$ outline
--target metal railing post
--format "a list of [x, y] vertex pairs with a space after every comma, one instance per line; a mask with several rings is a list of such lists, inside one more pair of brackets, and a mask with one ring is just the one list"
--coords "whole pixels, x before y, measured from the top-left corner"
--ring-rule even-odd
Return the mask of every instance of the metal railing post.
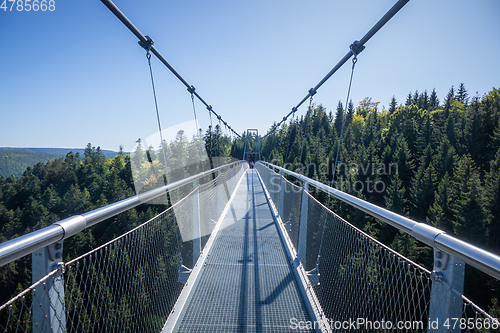
[[285, 174], [283, 170], [281, 173], [279, 193], [278, 211], [278, 215], [283, 219], [284, 219], [283, 215], [284, 211], [284, 205], [285, 185]]
[[193, 267], [194, 267], [199, 257], [201, 250], [201, 236], [200, 221], [199, 198], [199, 189], [198, 187], [199, 183], [198, 179], [193, 182], [193, 228], [192, 233], [193, 231]]
[[224, 204], [223, 195], [224, 191], [224, 182], [222, 178], [222, 174], [221, 170], [219, 170], [217, 179], [218, 179], [217, 183], [218, 203], [218, 217], [220, 217], [223, 211], [225, 205]]
[[299, 227], [298, 246], [298, 256], [304, 267], [305, 267], [306, 257], [307, 233], [308, 211], [308, 203], [309, 199], [307, 194], [309, 190], [309, 183], [305, 182], [303, 184], [301, 206], [301, 214]]
[[33, 332], [53, 333], [58, 332], [65, 332], [66, 328], [64, 282], [61, 267], [63, 248], [63, 242], [60, 241], [38, 250], [32, 253], [32, 283], [34, 284], [56, 269], [59, 270], [53, 275], [47, 279], [45, 283], [37, 285], [33, 292], [32, 308], [33, 322]]
[[462, 319], [463, 302], [462, 297], [464, 286], [464, 277], [465, 263], [462, 261], [437, 249], [434, 249], [434, 266], [431, 274], [432, 282], [429, 315], [429, 328], [428, 332], [434, 332], [438, 333], [445, 332], [461, 332], [460, 325], [455, 325], [454, 321]]

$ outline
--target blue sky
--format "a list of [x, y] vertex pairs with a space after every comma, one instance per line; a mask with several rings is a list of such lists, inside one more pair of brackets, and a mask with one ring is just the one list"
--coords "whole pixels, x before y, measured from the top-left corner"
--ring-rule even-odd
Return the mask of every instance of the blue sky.
[[[347, 52], [350, 44], [363, 36], [396, 1], [392, 0], [322, 0], [180, 1], [150, 0], [146, 1], [114, 0], [116, 4], [143, 33], [152, 37], [158, 50], [216, 111], [240, 134], [247, 128], [257, 128], [263, 134], [294, 107]], [[158, 129], [145, 51], [138, 46], [136, 37], [98, 0], [57, 0], [54, 12], [0, 12], [0, 146], [25, 147], [64, 147], [83, 148], [89, 142], [104, 149], [118, 150], [119, 146], [132, 147], [137, 138], [150, 136]], [[412, 0], [366, 44], [366, 49], [360, 54], [353, 81], [352, 98], [355, 104], [367, 96], [387, 106], [393, 94], [401, 104], [410, 92], [436, 89], [441, 102], [452, 85], [465, 84], [471, 95], [481, 95], [500, 85], [500, 19], [500, 2], [496, 0]], [[166, 128], [194, 119], [190, 96], [185, 88], [157, 59], [152, 58], [162, 127]], [[345, 101], [350, 67], [345, 65], [317, 93], [314, 102], [334, 111], [339, 100]], [[208, 113], [201, 103], [196, 103], [200, 126], [206, 129], [209, 123]], [[302, 116], [307, 109], [304, 105], [298, 112]]]

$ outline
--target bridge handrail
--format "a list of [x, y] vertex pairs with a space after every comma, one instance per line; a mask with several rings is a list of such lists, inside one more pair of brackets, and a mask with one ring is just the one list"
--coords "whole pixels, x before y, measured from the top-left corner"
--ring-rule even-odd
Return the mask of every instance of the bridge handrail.
[[157, 188], [91, 211], [80, 215], [75, 215], [57, 222], [51, 225], [5, 242], [0, 244], [0, 267], [42, 248], [70, 237], [87, 228], [130, 209], [159, 197], [174, 189], [181, 187], [208, 175], [228, 167], [234, 167], [247, 161], [236, 161], [189, 177]]
[[358, 198], [297, 173], [264, 161], [258, 161], [267, 167], [282, 172], [311, 185], [356, 208], [414, 237], [425, 244], [444, 252], [463, 261], [468, 264], [500, 280], [500, 256], [492, 253], [454, 237], [439, 229], [425, 223], [420, 223]]

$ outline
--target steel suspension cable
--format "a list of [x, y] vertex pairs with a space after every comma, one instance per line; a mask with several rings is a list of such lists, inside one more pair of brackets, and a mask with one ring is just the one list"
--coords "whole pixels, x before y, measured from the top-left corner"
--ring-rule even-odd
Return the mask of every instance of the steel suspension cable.
[[193, 110], [195, 123], [196, 129], [196, 133], [195, 138], [198, 142], [200, 163], [202, 167], [202, 171], [205, 171], [203, 165], [201, 141], [201, 134], [199, 129], [196, 111], [194, 96], [194, 92], [195, 90], [194, 86], [191, 86], [191, 89], [188, 91], [191, 93], [191, 97]]
[[165, 150], [165, 143], [163, 139], [162, 132], [161, 124], [158, 106], [154, 80], [151, 62], [151, 55], [148, 49], [146, 56], [148, 60], [148, 62], [150, 74], [154, 99], [156, 112], [158, 126], [159, 130], [160, 138], [164, 161], [166, 182], [168, 183], [169, 181], [167, 163], [166, 155]]
[[219, 128], [218, 133], [219, 135], [217, 137], [217, 150], [219, 157], [221, 157], [220, 154], [220, 144], [222, 133], [222, 129], [221, 118], [219, 118]]
[[285, 156], [284, 165], [286, 165], [288, 158], [289, 151], [291, 140], [292, 130], [294, 117], [296, 109], [294, 109], [294, 111], [292, 115], [292, 117], [290, 121], [288, 139], [287, 148]]
[[312, 112], [312, 108], [313, 96], [311, 96], [309, 105], [308, 110], [306, 114], [305, 124], [305, 128], [303, 138], [300, 155], [299, 164], [301, 164], [302, 160], [303, 151], [305, 143], [308, 125], [309, 115], [310, 112]]
[[[210, 137], [210, 154], [214, 153], [213, 152], [213, 128], [212, 117], [212, 113], [209, 109], [208, 111], [210, 120], [210, 133], [209, 131]], [[213, 157], [212, 155], [211, 158]]]
[[[347, 96], [346, 101], [346, 105], [342, 113], [342, 123], [341, 128], [337, 150], [335, 162], [333, 170], [332, 181], [331, 179], [330, 187], [334, 187], [334, 182], [339, 155], [340, 150], [342, 141], [343, 132], [348, 105], [352, 84], [353, 75], [356, 63], [357, 63], [357, 54], [354, 54], [354, 58], [352, 60], [352, 66], [348, 88]], [[319, 266], [322, 248], [323, 247], [325, 231], [326, 227], [327, 215], [326, 215], [324, 220], [318, 253], [317, 261], [316, 264], [316, 268], [319, 269]], [[332, 195], [328, 194], [328, 199], [327, 208], [329, 209], [330, 204], [331, 200], [331, 196]]]

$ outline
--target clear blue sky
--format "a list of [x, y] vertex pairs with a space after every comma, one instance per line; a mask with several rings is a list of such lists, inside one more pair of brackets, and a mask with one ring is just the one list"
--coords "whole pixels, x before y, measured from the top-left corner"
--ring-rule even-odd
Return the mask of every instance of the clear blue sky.
[[[265, 134], [272, 124], [291, 110], [347, 52], [350, 44], [363, 36], [397, 0], [263, 0], [241, 1], [204, 0], [182, 1], [150, 0], [146, 1], [114, 0], [116, 4], [143, 33], [152, 37], [156, 47], [188, 82], [196, 87], [198, 93], [240, 133], [251, 126]], [[27, 147], [64, 147], [83, 148], [89, 142], [104, 149], [118, 150], [119, 146], [132, 147], [137, 138], [149, 136], [157, 130], [156, 118], [145, 51], [138, 46], [136, 37], [98, 0], [56, 0], [56, 10], [52, 12], [0, 12], [0, 146]], [[353, 81], [352, 98], [355, 105], [366, 96], [387, 106], [393, 94], [401, 104], [410, 92], [436, 89], [441, 102], [452, 85], [465, 84], [471, 95], [481, 95], [500, 85], [500, 0], [411, 0], [382, 30], [369, 41], [359, 59]], [[166, 128], [193, 119], [190, 96], [184, 87], [157, 59], [153, 60], [162, 126]], [[344, 66], [319, 90], [313, 102], [334, 111], [339, 100], [345, 101], [350, 66]], [[197, 107], [200, 124], [205, 130], [209, 122], [206, 109], [198, 102]], [[300, 116], [307, 110], [304, 105], [299, 111]]]

